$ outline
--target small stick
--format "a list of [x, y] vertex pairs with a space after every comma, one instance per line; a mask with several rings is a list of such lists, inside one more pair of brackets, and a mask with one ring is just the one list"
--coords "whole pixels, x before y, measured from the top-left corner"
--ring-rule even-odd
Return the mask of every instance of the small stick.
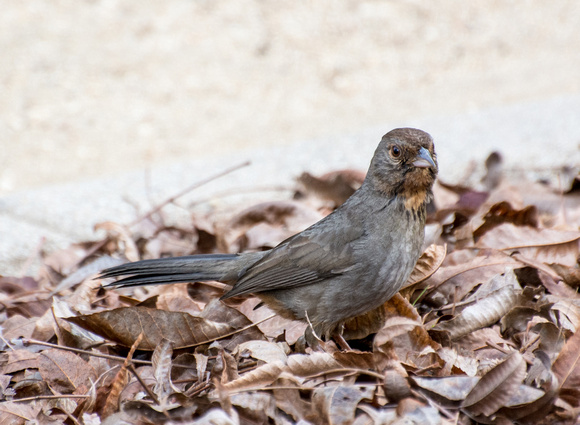
[[177, 199], [183, 196], [189, 192], [205, 184], [239, 169], [249, 165], [252, 162], [248, 161], [243, 162], [243, 163], [233, 166], [214, 175], [201, 180], [191, 185], [174, 195], [159, 204], [148, 212], [143, 215], [139, 217], [128, 225], [131, 227], [135, 225], [143, 220], [148, 218], [159, 211], [165, 206], [170, 203], [172, 203]]

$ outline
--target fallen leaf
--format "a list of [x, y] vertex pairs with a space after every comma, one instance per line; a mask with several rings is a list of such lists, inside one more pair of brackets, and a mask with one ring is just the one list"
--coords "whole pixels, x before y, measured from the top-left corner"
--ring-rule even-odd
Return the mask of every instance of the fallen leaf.
[[431, 244], [421, 256], [407, 281], [403, 287], [404, 289], [422, 282], [432, 276], [441, 266], [445, 258], [447, 251], [447, 245], [439, 245]]
[[445, 331], [449, 332], [451, 340], [455, 340], [474, 331], [488, 326], [496, 322], [510, 310], [518, 301], [520, 292], [510, 287], [504, 287], [485, 298], [481, 299], [475, 304], [463, 309], [460, 314], [448, 321], [438, 323], [434, 329], [440, 331]]
[[557, 376], [560, 388], [570, 388], [572, 389], [580, 387], [580, 331], [577, 331], [572, 337], [568, 339], [553, 365], [553, 373]]
[[359, 403], [363, 399], [372, 399], [373, 389], [368, 387], [344, 386], [337, 386], [328, 388], [319, 388], [315, 390], [312, 396], [312, 401], [313, 407], [320, 417], [323, 418], [325, 423], [336, 425], [345, 425], [352, 424], [355, 418], [355, 411]]
[[534, 228], [538, 228], [538, 212], [536, 206], [528, 206], [520, 210], [514, 209], [510, 203], [506, 201], [502, 201], [491, 206], [488, 212], [483, 217], [483, 224], [473, 231], [473, 239], [476, 242], [486, 233], [492, 229], [504, 223], [511, 223], [517, 226], [529, 226]]
[[97, 378], [96, 372], [89, 364], [73, 353], [66, 351], [54, 349], [50, 349], [42, 352], [38, 358], [38, 365], [40, 373], [45, 381], [53, 388], [61, 393], [73, 393], [84, 394]]
[[361, 185], [365, 177], [365, 173], [357, 170], [341, 170], [328, 173], [320, 177], [314, 176], [306, 172], [302, 173], [297, 180], [303, 186], [303, 190], [307, 193], [311, 193], [325, 200], [331, 201], [335, 207], [342, 205]]
[[132, 346], [141, 333], [145, 336], [138, 349], [152, 351], [165, 339], [171, 341], [176, 349], [194, 346], [210, 342], [214, 339], [222, 337], [235, 329], [226, 324], [210, 321], [200, 317], [195, 317], [186, 313], [166, 311], [137, 306], [133, 307], [125, 307], [82, 316], [65, 318], [66, 320], [76, 324], [81, 327], [103, 337], [128, 347]]
[[536, 229], [528, 227], [522, 227], [509, 223], [505, 223], [489, 231], [480, 238], [476, 244], [476, 247], [487, 248], [492, 248], [505, 251], [518, 251], [524, 256], [547, 263], [559, 263], [570, 266], [574, 265], [580, 252], [580, 232], [576, 231], [563, 231], [551, 229]]
[[522, 356], [517, 352], [512, 352], [505, 360], [490, 370], [481, 378], [463, 401], [462, 407], [469, 410], [473, 414], [477, 416], [482, 414], [489, 417], [502, 407], [506, 405], [511, 398], [515, 390], [522, 384], [526, 371], [526, 364]]

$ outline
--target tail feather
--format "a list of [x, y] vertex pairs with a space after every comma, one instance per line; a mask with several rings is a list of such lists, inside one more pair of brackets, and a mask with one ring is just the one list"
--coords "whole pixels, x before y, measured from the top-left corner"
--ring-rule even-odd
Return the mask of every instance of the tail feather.
[[228, 283], [235, 283], [245, 270], [263, 256], [267, 252], [231, 254], [209, 254], [144, 260], [125, 264], [109, 268], [102, 271], [98, 278], [105, 278], [124, 277], [105, 286], [125, 287], [158, 284], [213, 280]]
[[128, 276], [106, 285], [122, 287], [197, 281], [221, 280], [229, 274], [235, 274], [240, 256], [233, 254], [210, 254], [168, 258], [164, 258], [138, 261], [109, 268], [102, 271], [98, 278], [109, 278], [123, 276]]

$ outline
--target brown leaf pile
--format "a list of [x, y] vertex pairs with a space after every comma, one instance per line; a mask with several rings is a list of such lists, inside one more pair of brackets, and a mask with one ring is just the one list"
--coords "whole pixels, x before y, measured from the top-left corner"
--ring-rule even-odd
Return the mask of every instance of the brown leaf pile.
[[105, 290], [94, 276], [98, 271], [128, 259], [269, 248], [320, 219], [355, 190], [362, 177], [351, 169], [319, 177], [304, 174], [300, 179], [301, 186], [293, 200], [271, 202], [235, 212], [215, 223], [208, 217], [193, 216], [188, 227], [165, 226], [161, 207], [127, 227], [113, 222], [100, 225], [109, 234], [103, 241], [80, 244], [44, 258], [44, 267], [38, 277], [0, 277], [1, 306], [0, 423], [135, 424], [189, 423], [210, 424], [265, 423], [360, 424], [577, 423], [580, 410], [580, 230], [580, 196], [574, 187], [561, 191], [542, 183], [503, 181], [498, 167], [493, 167], [477, 189], [437, 184], [426, 235], [426, 250], [403, 291], [379, 309], [347, 322], [344, 335], [353, 349], [339, 352], [333, 341], [323, 342], [324, 352], [314, 352], [303, 343], [305, 325], [276, 317], [253, 296], [218, 302], [226, 287], [219, 283], [197, 283]]

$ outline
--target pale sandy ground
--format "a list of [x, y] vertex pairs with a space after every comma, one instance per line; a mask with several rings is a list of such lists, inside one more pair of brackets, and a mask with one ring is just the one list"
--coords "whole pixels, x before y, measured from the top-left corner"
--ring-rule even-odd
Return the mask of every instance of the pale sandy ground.
[[116, 0], [3, 0], [0, 15], [0, 147], [0, 193], [54, 183], [98, 177], [154, 165], [259, 146], [277, 145], [332, 135], [424, 115], [447, 114], [551, 97], [580, 91], [580, 4], [577, 0], [479, 1], [340, 1], [190, 0], [148, 1]]
[[[135, 215], [135, 204], [143, 207], [176, 192], [177, 186], [198, 180], [197, 170], [204, 175], [250, 157], [256, 166], [219, 184], [241, 186], [258, 183], [292, 184], [290, 179], [306, 168], [317, 172], [349, 165], [364, 168], [380, 135], [396, 125], [418, 125], [437, 137], [442, 173], [457, 180], [472, 157], [481, 160], [492, 149], [502, 149], [510, 167], [535, 168], [580, 163], [580, 3], [576, 1], [329, 1], [308, 2], [252, 0], [221, 1], [39, 0], [8, 0], [1, 3], [0, 24], [0, 274], [21, 273], [43, 235], [49, 249], [92, 236], [92, 224], [106, 219], [129, 222]], [[147, 189], [144, 167], [152, 170], [151, 187]], [[217, 187], [212, 185], [195, 196], [209, 196]]]

